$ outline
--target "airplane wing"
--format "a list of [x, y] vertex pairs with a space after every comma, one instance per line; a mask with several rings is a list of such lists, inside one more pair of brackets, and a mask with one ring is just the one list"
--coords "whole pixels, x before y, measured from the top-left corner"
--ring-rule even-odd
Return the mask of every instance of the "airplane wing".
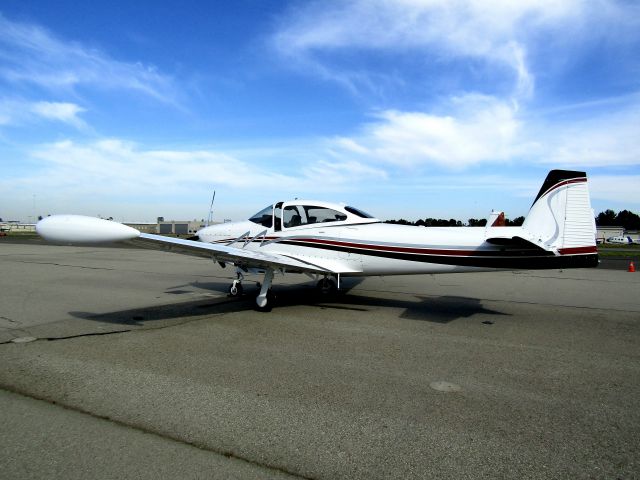
[[242, 248], [151, 234], [142, 233], [131, 227], [115, 222], [97, 218], [75, 215], [54, 215], [41, 220], [36, 227], [38, 234], [50, 242], [69, 244], [90, 244], [120, 242], [143, 248], [149, 248], [209, 258], [219, 262], [229, 262], [243, 269], [253, 268], [260, 269], [282, 269], [293, 272], [322, 273], [356, 273], [357, 271], [345, 267], [342, 263], [328, 259], [307, 259], [301, 256], [294, 256], [281, 253], [250, 250]]
[[141, 233], [138, 237], [125, 241], [124, 243], [143, 248], [149, 248], [202, 257], [209, 258], [219, 262], [230, 262], [242, 268], [275, 269], [314, 273], [338, 273], [329, 268], [306, 261], [298, 257], [294, 257], [278, 253], [271, 253], [249, 250], [241, 248], [184, 239], [168, 237], [152, 234]]

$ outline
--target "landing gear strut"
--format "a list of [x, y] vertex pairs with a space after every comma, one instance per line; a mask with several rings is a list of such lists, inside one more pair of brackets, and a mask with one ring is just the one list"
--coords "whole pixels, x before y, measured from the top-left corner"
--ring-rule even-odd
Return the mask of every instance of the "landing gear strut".
[[237, 279], [233, 281], [229, 289], [229, 295], [234, 297], [242, 295], [243, 291], [242, 281], [244, 277], [240, 269], [236, 269], [236, 273]]
[[[275, 298], [271, 291], [271, 286], [274, 275], [273, 269], [266, 269], [262, 283], [258, 282], [256, 284], [260, 291], [256, 298], [257, 309], [261, 311], [270, 311], [272, 307], [274, 299]], [[242, 280], [244, 280], [244, 276], [241, 270], [238, 268], [236, 272], [237, 279], [233, 281], [228, 290], [230, 297], [240, 297], [243, 293], [243, 289]]]
[[274, 274], [274, 271], [271, 269], [267, 269], [261, 286], [259, 295], [256, 298], [256, 302], [258, 310], [263, 311], [267, 311], [271, 310], [273, 301], [273, 296], [271, 292], [271, 286]]

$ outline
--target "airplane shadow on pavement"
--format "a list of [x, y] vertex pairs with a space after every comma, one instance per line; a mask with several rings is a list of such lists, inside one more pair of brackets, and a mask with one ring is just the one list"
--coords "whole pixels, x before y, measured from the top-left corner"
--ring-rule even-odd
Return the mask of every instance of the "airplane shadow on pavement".
[[467, 318], [478, 314], [511, 316], [509, 314], [485, 308], [479, 299], [465, 297], [451, 296], [439, 296], [426, 298], [422, 297], [422, 301], [412, 306], [408, 306], [405, 311], [400, 317], [406, 319], [427, 321], [439, 323], [447, 323], [462, 318]]
[[364, 295], [360, 292], [353, 295], [341, 293], [331, 298], [319, 298], [316, 294], [314, 303], [313, 297], [306, 301], [298, 295], [287, 295], [288, 291], [278, 296], [278, 306], [306, 304], [324, 309], [347, 310], [369, 312], [379, 308], [405, 309], [398, 318], [439, 323], [447, 323], [462, 318], [467, 318], [477, 314], [494, 315], [511, 315], [502, 312], [485, 308], [481, 300], [473, 298], [456, 296], [418, 296], [419, 300], [395, 298], [383, 298]]
[[[398, 318], [439, 323], [445, 323], [479, 314], [490, 315], [510, 315], [505, 313], [485, 308], [479, 299], [455, 296], [422, 296], [407, 298], [373, 296], [358, 292], [350, 295], [349, 290], [356, 286], [358, 282], [345, 285], [338, 294], [324, 295], [311, 285], [281, 285], [275, 288], [276, 300], [273, 311], [264, 315], [278, 315], [278, 309], [305, 306], [330, 310], [344, 310], [367, 313], [381, 308], [404, 309]], [[238, 297], [221, 296], [212, 298], [200, 298], [188, 301], [101, 313], [73, 311], [68, 313], [74, 317], [104, 323], [133, 326], [144, 326], [151, 322], [255, 310], [255, 297], [259, 290], [254, 286], [247, 285], [244, 296]], [[165, 292], [176, 296], [194, 294], [193, 287], [219, 293], [225, 292], [228, 287], [228, 283], [218, 282], [206, 282], [172, 287]]]

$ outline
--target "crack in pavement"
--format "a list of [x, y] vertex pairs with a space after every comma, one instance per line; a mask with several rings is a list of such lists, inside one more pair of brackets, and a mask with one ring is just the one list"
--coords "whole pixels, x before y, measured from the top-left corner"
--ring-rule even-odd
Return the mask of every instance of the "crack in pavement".
[[[101, 336], [115, 334], [131, 332], [133, 329], [127, 329], [125, 330], [121, 330], [105, 332], [92, 332], [80, 334], [71, 335], [59, 337], [36, 337], [36, 341], [54, 341], [71, 339], [83, 337], [97, 336]], [[13, 339], [8, 341], [0, 342], [0, 345], [14, 343]]]
[[130, 423], [105, 415], [92, 412], [82, 407], [66, 404], [43, 395], [32, 394], [22, 389], [0, 383], [0, 389], [25, 397], [41, 401], [67, 409], [94, 418], [106, 421], [116, 425], [134, 430], [160, 438], [196, 448], [203, 451], [219, 455], [268, 470], [288, 475], [292, 477], [304, 480], [315, 480], [314, 478], [290, 471], [285, 467], [270, 464], [265, 462], [261, 462], [250, 459], [237, 454], [229, 450], [217, 449], [197, 441], [189, 441], [181, 438], [177, 435], [173, 435], [159, 432], [138, 424]]
[[12, 319], [8, 317], [2, 316], [0, 316], [0, 320], [5, 320], [11, 323], [16, 324], [20, 324], [21, 322]]
[[[52, 262], [42, 262], [34, 261], [20, 260], [16, 260], [16, 263], [36, 264], [43, 265], [49, 265], [65, 267], [78, 268], [82, 269], [99, 270], [105, 270], [112, 271], [117, 270], [113, 268], [101, 267], [93, 267], [78, 265], [65, 264]], [[147, 272], [142, 272], [145, 273]]]
[[[62, 252], [59, 254], [64, 255], [75, 256], [80, 255], [90, 255], [102, 252], [99, 250], [93, 250], [91, 251], [84, 251]], [[13, 253], [1, 253], [0, 257], [31, 256], [41, 256], [41, 253], [21, 253], [17, 254]], [[38, 246], [44, 246], [43, 244]]]
[[[104, 332], [90, 332], [56, 337], [52, 336], [48, 337], [36, 337], [36, 341], [54, 341], [74, 339], [78, 338], [96, 336], [101, 336], [125, 333], [140, 333], [148, 331], [153, 331], [160, 330], [182, 326], [194, 322], [207, 320], [208, 318], [226, 314], [223, 312], [217, 313], [205, 313], [196, 317], [174, 322], [164, 325], [150, 325], [144, 324], [138, 328], [133, 328], [120, 330], [116, 330]], [[15, 328], [5, 328], [3, 329], [14, 331], [20, 331], [29, 334], [27, 330]], [[237, 301], [234, 299], [221, 302], [215, 305], [231, 303]], [[0, 345], [14, 343], [12, 338], [11, 340], [0, 342]], [[97, 315], [98, 320], [101, 314]]]

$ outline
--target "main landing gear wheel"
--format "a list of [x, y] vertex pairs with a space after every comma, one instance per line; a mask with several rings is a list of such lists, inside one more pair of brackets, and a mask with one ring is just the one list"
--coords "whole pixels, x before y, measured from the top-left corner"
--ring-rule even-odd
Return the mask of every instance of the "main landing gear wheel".
[[264, 279], [261, 286], [260, 292], [256, 299], [257, 310], [265, 312], [270, 311], [273, 305], [275, 298], [270, 288], [272, 283], [274, 272], [270, 269], [265, 272]]
[[270, 312], [272, 309], [276, 300], [275, 295], [270, 288], [267, 292], [265, 300], [262, 307], [257, 298], [256, 299], [256, 310], [262, 312]]
[[320, 280], [319, 280], [316, 286], [317, 290], [323, 297], [335, 295], [338, 291], [336, 282], [330, 278], [326, 277]]

